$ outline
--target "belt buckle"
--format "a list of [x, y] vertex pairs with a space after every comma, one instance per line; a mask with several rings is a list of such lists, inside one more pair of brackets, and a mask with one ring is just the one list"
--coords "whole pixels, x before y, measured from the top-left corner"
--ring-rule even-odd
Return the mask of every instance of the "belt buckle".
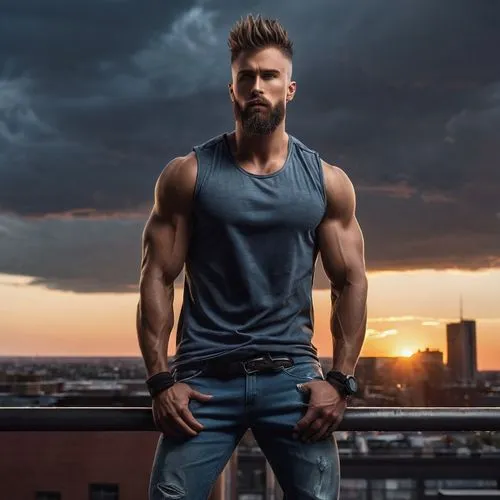
[[283, 363], [279, 366], [282, 367], [286, 367], [286, 368], [290, 367], [294, 365], [294, 359], [288, 356], [278, 356], [274, 358], [272, 358], [274, 362], [278, 362]]
[[250, 364], [256, 362], [264, 360], [264, 357], [259, 357], [257, 358], [252, 358], [248, 360], [242, 361], [241, 363], [243, 367], [245, 372], [248, 374], [252, 374], [256, 373], [260, 370], [256, 368], [250, 368]]
[[[249, 374], [257, 373], [263, 371], [276, 371], [276, 366], [274, 363], [274, 361], [269, 354], [268, 355], [262, 356], [255, 358], [250, 359], [242, 362], [242, 364], [246, 373]], [[261, 366], [252, 369], [249, 365], [256, 362]]]

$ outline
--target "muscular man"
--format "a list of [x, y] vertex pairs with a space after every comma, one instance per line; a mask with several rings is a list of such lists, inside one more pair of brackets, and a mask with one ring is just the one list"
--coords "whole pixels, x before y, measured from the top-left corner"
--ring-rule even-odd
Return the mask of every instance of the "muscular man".
[[[229, 35], [232, 78], [228, 91], [235, 113], [235, 130], [210, 139], [185, 156], [172, 160], [160, 175], [155, 188], [155, 204], [143, 234], [143, 253], [137, 321], [138, 337], [147, 370], [155, 423], [161, 431], [150, 480], [149, 499], [205, 499], [246, 430], [251, 429], [289, 500], [337, 499], [339, 488], [339, 462], [333, 431], [343, 417], [347, 397], [357, 389], [353, 374], [365, 336], [367, 284], [362, 233], [355, 216], [355, 195], [351, 182], [342, 170], [329, 164], [285, 130], [285, 109], [295, 95], [296, 84], [292, 79], [292, 43], [278, 21], [249, 16], [236, 24]], [[331, 283], [333, 351], [332, 370], [323, 375], [313, 342], [312, 284], [318, 252]], [[176, 354], [170, 367], [167, 361], [167, 347], [174, 320], [174, 281], [185, 267], [183, 303], [177, 330]]]

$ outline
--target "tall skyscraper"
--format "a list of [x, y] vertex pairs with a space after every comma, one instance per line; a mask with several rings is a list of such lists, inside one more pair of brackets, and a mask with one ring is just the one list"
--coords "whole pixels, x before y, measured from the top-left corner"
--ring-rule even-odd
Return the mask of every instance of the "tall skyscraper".
[[464, 320], [461, 316], [460, 322], [447, 324], [447, 354], [448, 358], [447, 363], [448, 368], [451, 378], [454, 382], [467, 383], [472, 383], [476, 381], [477, 363], [476, 332], [476, 322], [473, 320]]

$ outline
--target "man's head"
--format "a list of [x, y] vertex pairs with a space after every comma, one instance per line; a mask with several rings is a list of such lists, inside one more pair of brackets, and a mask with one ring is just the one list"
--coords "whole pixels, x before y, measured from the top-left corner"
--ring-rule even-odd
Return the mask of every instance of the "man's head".
[[236, 23], [229, 35], [228, 44], [231, 51], [231, 63], [232, 81], [229, 85], [230, 96], [232, 101], [236, 120], [240, 122], [245, 133], [252, 135], [264, 135], [269, 134], [277, 128], [285, 117], [286, 103], [293, 99], [296, 88], [296, 83], [291, 81], [293, 52], [292, 43], [283, 27], [275, 20], [249, 15]]

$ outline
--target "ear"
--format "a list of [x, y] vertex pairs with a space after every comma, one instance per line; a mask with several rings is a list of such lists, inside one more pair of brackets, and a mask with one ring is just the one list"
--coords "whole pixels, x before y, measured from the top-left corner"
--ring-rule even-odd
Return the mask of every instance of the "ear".
[[229, 95], [232, 102], [234, 102], [234, 98], [233, 89], [232, 83], [229, 83], [228, 85]]
[[286, 102], [290, 102], [294, 98], [296, 91], [296, 82], [292, 80], [288, 86], [286, 97]]

